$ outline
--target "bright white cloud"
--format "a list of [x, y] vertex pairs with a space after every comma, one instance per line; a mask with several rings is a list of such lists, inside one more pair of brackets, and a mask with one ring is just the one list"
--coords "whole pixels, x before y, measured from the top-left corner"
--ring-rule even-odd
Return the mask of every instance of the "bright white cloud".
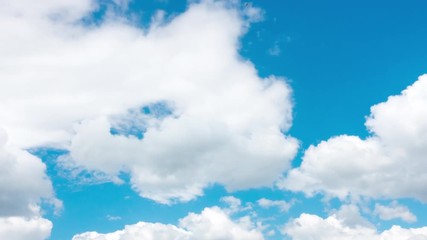
[[10, 149], [4, 145], [0, 147], [0, 216], [16, 216], [14, 215], [28, 216], [37, 215], [38, 211], [37, 204], [43, 199], [50, 201], [55, 201], [51, 184], [45, 173], [45, 166], [39, 159], [24, 151], [17, 149]]
[[272, 200], [264, 198], [262, 198], [257, 201], [257, 202], [261, 207], [266, 208], [277, 207], [282, 212], [287, 212], [290, 208], [292, 205], [291, 203], [281, 200]]
[[427, 122], [427, 75], [423, 75], [411, 86], [406, 89], [399, 95], [389, 97], [387, 101], [372, 107], [370, 116], [365, 123], [372, 135], [364, 140], [356, 136], [338, 136], [322, 142], [316, 146], [310, 146], [305, 152], [301, 166], [290, 171], [286, 179], [280, 183], [281, 187], [296, 191], [302, 191], [309, 195], [321, 192], [344, 199], [349, 196], [356, 197], [362, 195], [377, 198], [383, 197], [388, 198], [411, 197], [426, 202], [427, 196], [425, 189], [427, 182], [427, 173], [421, 166], [427, 165]]
[[[334, 214], [326, 218], [322, 218], [316, 215], [303, 213], [298, 218], [294, 219], [287, 223], [282, 232], [290, 237], [294, 240], [309, 240], [313, 239], [324, 240], [363, 240], [367, 239], [374, 240], [423, 240], [427, 239], [427, 227], [406, 229], [399, 226], [394, 226], [388, 230], [378, 233], [377, 231], [372, 225], [360, 224], [360, 221], [353, 221], [355, 216], [358, 220], [363, 219], [358, 212], [350, 209], [355, 207], [348, 207], [348, 205], [346, 210], [347, 214], [343, 214], [341, 210]], [[352, 212], [350, 219], [348, 212]], [[362, 220], [363, 222], [367, 220]]]
[[[98, 26], [86, 26], [72, 21], [83, 17], [97, 5], [91, 1], [53, 1], [38, 3], [22, 0], [12, 4], [0, 12], [0, 39], [2, 43], [0, 47], [0, 123], [8, 132], [11, 144], [18, 147], [54, 146], [70, 149], [70, 157], [77, 165], [115, 177], [122, 171], [130, 173], [132, 186], [142, 196], [164, 203], [175, 200], [186, 201], [203, 194], [203, 188], [213, 183], [221, 183], [230, 191], [252, 187], [269, 186], [288, 168], [290, 160], [295, 156], [298, 144], [296, 139], [282, 135], [291, 127], [292, 117], [291, 90], [284, 80], [273, 76], [266, 79], [259, 78], [253, 65], [238, 55], [239, 37], [247, 30], [248, 23], [257, 19], [261, 13], [252, 7], [242, 10], [227, 1], [204, 1], [192, 4], [186, 12], [163, 24], [156, 23], [148, 29], [139, 29], [126, 20], [112, 15]], [[134, 116], [129, 116], [130, 111], [138, 112], [141, 107], [164, 101], [173, 111], [171, 115], [160, 119], [152, 115], [139, 114], [144, 127], [144, 139], [121, 135], [111, 135], [110, 130], [118, 119], [133, 125]], [[21, 14], [14, 14], [23, 7], [32, 10]]]
[[217, 240], [221, 239], [234, 240], [239, 240], [243, 239], [248, 240], [260, 240], [264, 239], [261, 233], [253, 228], [250, 224], [242, 224], [232, 221], [228, 215], [224, 211], [216, 207], [211, 208], [206, 208], [199, 214], [191, 213], [180, 221], [179, 227], [172, 225], [166, 225], [158, 223], [150, 223], [140, 222], [134, 225], [128, 225], [122, 230], [107, 234], [100, 234], [96, 232], [90, 232], [79, 234], [73, 237], [73, 240], [125, 240], [140, 239], [149, 240], [164, 239], [187, 240]]
[[106, 234], [102, 234], [95, 232], [88, 232], [76, 235], [71, 240], [131, 240], [136, 239], [153, 240], [162, 239], [185, 240], [189, 240], [190, 233], [184, 230], [172, 225], [166, 225], [158, 223], [150, 223], [140, 222], [133, 225], [128, 225], [122, 230], [111, 233]]
[[380, 219], [385, 220], [390, 220], [399, 218], [407, 222], [413, 222], [417, 221], [417, 217], [405, 206], [400, 205], [397, 201], [393, 201], [389, 206], [378, 204], [375, 205], [374, 214], [378, 215]]
[[406, 229], [399, 226], [393, 226], [392, 228], [381, 233], [381, 235], [380, 239], [383, 240], [427, 240], [427, 227], [416, 228], [412, 228]]
[[52, 226], [51, 222], [40, 217], [40, 206], [41, 200], [54, 204], [58, 211], [62, 203], [54, 197], [52, 186], [45, 173], [45, 166], [40, 160], [27, 152], [8, 145], [7, 134], [0, 126], [0, 239], [21, 240], [31, 239], [38, 240], [46, 239], [50, 234]]
[[52, 223], [46, 219], [40, 218], [29, 218], [29, 219], [22, 217], [0, 217], [0, 239], [15, 240], [29, 240], [27, 239], [36, 240], [43, 240], [49, 238], [52, 227]]
[[211, 240], [220, 239], [239, 240], [237, 239], [259, 240], [264, 239], [261, 233], [255, 229], [254, 225], [247, 216], [242, 218], [244, 219], [239, 222], [233, 222], [227, 214], [219, 208], [215, 207], [211, 208], [205, 208], [201, 214], [192, 213], [180, 220], [180, 226], [192, 232], [192, 239]]
[[362, 240], [369, 239], [373, 240], [376, 234], [375, 229], [363, 227], [357, 227], [351, 228], [347, 226], [343, 225], [341, 221], [333, 216], [324, 219], [316, 215], [306, 214], [305, 213], [300, 215], [300, 217], [291, 221], [291, 222], [287, 224], [282, 233], [289, 235], [295, 240], [309, 240], [313, 239], [324, 240]]

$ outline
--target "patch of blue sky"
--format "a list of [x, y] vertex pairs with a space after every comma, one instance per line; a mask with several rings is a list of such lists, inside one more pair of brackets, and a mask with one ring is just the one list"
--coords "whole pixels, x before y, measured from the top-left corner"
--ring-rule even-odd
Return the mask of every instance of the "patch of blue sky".
[[[112, 11], [117, 16], [123, 17], [125, 19], [129, 20], [129, 23], [133, 24], [139, 27], [143, 30], [149, 28], [152, 21], [157, 12], [161, 11], [165, 13], [165, 21], [168, 22], [168, 20], [185, 11], [188, 5], [186, 0], [176, 0], [172, 1], [164, 0], [136, 1], [125, 1], [103, 0], [97, 0], [97, 8], [80, 21], [86, 26], [96, 26], [101, 24], [110, 16]], [[117, 4], [116, 2], [121, 3], [122, 4]]]
[[[425, 24], [427, 17], [422, 10], [426, 3], [418, 0], [408, 3], [396, 1], [390, 2], [364, 0], [353, 2], [346, 2], [333, 0], [321, 1], [272, 1], [254, 0], [254, 6], [259, 6], [265, 10], [264, 21], [252, 24], [250, 31], [243, 37], [241, 54], [253, 62], [261, 76], [268, 76], [274, 74], [288, 77], [293, 90], [295, 103], [294, 120], [290, 133], [301, 140], [303, 149], [335, 135], [344, 134], [354, 134], [362, 137], [369, 135], [364, 126], [365, 116], [369, 115], [369, 110], [372, 105], [386, 100], [388, 96], [398, 93], [413, 82], [420, 74], [424, 73], [427, 62], [427, 51], [423, 51], [427, 34]], [[278, 41], [281, 51], [281, 55], [272, 57], [266, 51]]]
[[137, 109], [132, 109], [128, 111], [125, 115], [115, 116], [111, 117], [112, 125], [110, 129], [110, 134], [115, 135], [121, 135], [129, 137], [131, 136], [135, 137], [139, 139], [143, 139], [145, 133], [149, 127], [160, 124], [162, 120], [168, 117], [173, 115], [173, 109], [169, 103], [163, 101], [159, 101], [154, 103], [143, 106]]

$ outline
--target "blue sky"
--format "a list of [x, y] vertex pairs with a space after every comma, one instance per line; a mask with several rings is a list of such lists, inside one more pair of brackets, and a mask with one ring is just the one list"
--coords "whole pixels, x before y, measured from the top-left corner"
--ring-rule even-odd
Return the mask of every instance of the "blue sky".
[[427, 239], [427, 176], [423, 168], [427, 163], [427, 74], [427, 28], [426, 1], [416, 0], [404, 2], [368, 1], [346, 2], [333, 0], [319, 1], [237, 1], [227, 0], [181, 1], [161, 0], [73, 1], [41, 2], [0, 0], [0, 40], [4, 43], [0, 50], [0, 238], [14, 239], [89, 240], [171, 239], [257, 239]]

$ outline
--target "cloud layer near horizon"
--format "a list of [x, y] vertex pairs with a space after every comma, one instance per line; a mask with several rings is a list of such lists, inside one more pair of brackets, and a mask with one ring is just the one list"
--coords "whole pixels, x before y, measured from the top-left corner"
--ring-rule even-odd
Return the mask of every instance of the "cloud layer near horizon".
[[369, 224], [363, 219], [355, 206], [343, 206], [339, 211], [325, 218], [320, 217], [316, 215], [304, 213], [297, 218], [290, 221], [284, 227], [282, 232], [287, 235], [296, 240], [309, 240], [313, 239], [324, 240], [364, 240], [368, 239], [373, 240], [427, 240], [427, 227], [415, 228], [403, 228], [396, 225], [380, 233], [373, 226]]
[[262, 233], [255, 229], [251, 221], [234, 222], [222, 209], [216, 207], [206, 208], [199, 214], [192, 213], [180, 220], [179, 227], [172, 225], [167, 225], [159, 223], [152, 223], [140, 222], [136, 224], [127, 226], [123, 229], [112, 233], [102, 234], [95, 232], [89, 232], [76, 235], [72, 240], [124, 240], [141, 239], [148, 240], [165, 239], [188, 240], [216, 240], [220, 239], [235, 240], [264, 240]]

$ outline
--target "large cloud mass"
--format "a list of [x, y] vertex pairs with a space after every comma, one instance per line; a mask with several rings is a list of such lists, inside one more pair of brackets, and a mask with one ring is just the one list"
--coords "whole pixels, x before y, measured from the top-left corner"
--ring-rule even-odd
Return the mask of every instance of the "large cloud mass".
[[243, 239], [248, 240], [262, 240], [264, 239], [261, 233], [253, 228], [253, 226], [248, 226], [247, 222], [243, 223], [239, 223], [233, 222], [230, 218], [224, 211], [217, 207], [206, 208], [199, 214], [192, 213], [180, 220], [180, 224], [179, 227], [172, 225], [166, 225], [158, 223], [152, 223], [140, 222], [136, 224], [127, 226], [122, 230], [106, 234], [100, 234], [96, 232], [89, 232], [80, 234], [73, 237], [73, 240], [127, 240], [142, 239], [147, 240], [164, 239], [187, 240], [218, 240], [222, 239], [233, 240], [239, 240]]
[[53, 189], [51, 183], [45, 173], [45, 166], [41, 161], [41, 160], [26, 152], [16, 148], [8, 146], [7, 141], [7, 136], [4, 130], [0, 126], [0, 216], [31, 216], [38, 215], [39, 211], [37, 206], [42, 199], [55, 201], [53, 193]]
[[191, 4], [184, 13], [167, 22], [160, 17], [154, 18], [150, 28], [141, 30], [128, 20], [111, 14], [98, 26], [89, 25], [79, 22], [98, 6], [92, 1], [50, 1], [36, 4], [30, 1], [19, 0], [10, 4], [10, 0], [1, 11], [0, 82], [0, 124], [8, 132], [11, 144], [22, 148], [44, 146], [60, 147], [70, 150], [69, 160], [92, 171], [101, 172], [115, 178], [122, 172], [130, 173], [132, 186], [142, 196], [166, 203], [172, 200], [189, 200], [203, 193], [203, 187], [213, 183], [221, 183], [231, 190], [270, 185], [287, 168], [299, 145], [295, 139], [283, 135], [291, 125], [291, 92], [284, 80], [273, 77], [261, 80], [252, 64], [240, 58], [238, 53], [239, 37], [246, 31], [249, 21], [259, 19], [256, 9], [240, 11], [233, 1], [206, 1]]
[[366, 125], [373, 136], [363, 140], [356, 136], [349, 136], [345, 135], [334, 137], [315, 146], [311, 146], [305, 152], [301, 166], [290, 171], [287, 177], [280, 185], [284, 188], [297, 191], [302, 191], [309, 195], [321, 192], [344, 199], [349, 196], [355, 197], [366, 196], [377, 198], [393, 198], [410, 197], [426, 202], [427, 198], [427, 173], [424, 168], [427, 164], [427, 75], [423, 75], [411, 86], [406, 89], [399, 95], [389, 97], [387, 101], [371, 107], [371, 116], [367, 119]]
[[30, 239], [35, 240], [43, 240], [48, 238], [50, 234], [52, 227], [52, 223], [48, 220], [41, 218], [35, 218], [13, 217], [0, 217], [0, 239], [17, 240], [26, 240]]
[[54, 197], [52, 186], [45, 173], [45, 165], [37, 158], [23, 150], [8, 146], [7, 134], [0, 126], [0, 239], [21, 240], [32, 239], [37, 240], [41, 240], [45, 239], [49, 236], [52, 225], [50, 221], [40, 217], [41, 214], [39, 204], [43, 201], [50, 202], [59, 206], [60, 202]]

